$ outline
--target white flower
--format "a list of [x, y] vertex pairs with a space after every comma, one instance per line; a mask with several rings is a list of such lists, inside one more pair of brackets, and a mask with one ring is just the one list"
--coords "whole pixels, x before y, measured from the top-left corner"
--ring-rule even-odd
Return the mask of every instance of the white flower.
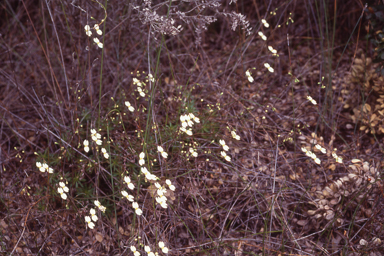
[[274, 50], [272, 46], [268, 46], [268, 49], [274, 54], [272, 55], [277, 55], [277, 51], [275, 49]]
[[259, 30], [258, 34], [264, 41], [267, 40], [267, 37], [260, 31]]
[[139, 156], [139, 165], [141, 166], [145, 164], [145, 159], [144, 161], [145, 155], [144, 151], [143, 153], [142, 151]]
[[89, 25], [85, 25], [84, 30], [85, 28], [86, 35], [90, 37], [92, 34], [91, 29], [90, 31], [90, 26]]
[[359, 242], [360, 245], [362, 246], [366, 246], [368, 243], [365, 239], [361, 239]]
[[221, 155], [223, 156], [226, 161], [230, 162], [231, 160], [231, 158], [224, 152], [226, 151], [221, 151]]
[[95, 129], [91, 129], [91, 136], [93, 141], [95, 141], [97, 145], [101, 145], [102, 143], [103, 142], [99, 139], [101, 139], [101, 135], [98, 133], [97, 133]]
[[103, 48], [103, 44], [100, 42], [98, 38], [95, 38], [93, 39], [95, 43], [96, 43], [99, 48]]
[[135, 210], [135, 212], [137, 215], [141, 215], [142, 213], [142, 211], [139, 207], [137, 202], [134, 202], [133, 201], [132, 206]]
[[68, 193], [69, 191], [68, 186], [67, 188], [64, 182], [59, 182], [59, 186], [63, 189], [64, 192]]
[[225, 151], [228, 151], [229, 149], [229, 148], [226, 144], [224, 140], [219, 140], [219, 142], [222, 146]]
[[316, 164], [320, 165], [321, 161], [319, 158], [315, 158], [314, 160]]
[[[97, 24], [95, 24], [94, 26], [94, 30], [95, 29], [97, 34], [102, 35], [102, 31], [99, 29], [99, 25]], [[102, 48], [101, 46], [100, 48]]]
[[85, 216], [85, 220], [88, 225], [89, 228], [92, 229], [95, 227], [95, 224], [92, 222], [90, 217], [89, 216]]
[[145, 175], [147, 175], [149, 173], [146, 167], [141, 167], [141, 172]]
[[124, 181], [127, 185], [129, 189], [133, 190], [135, 186], [133, 185], [135, 184], [131, 183], [131, 181], [130, 177], [126, 176], [124, 177]]
[[94, 222], [96, 222], [98, 219], [97, 215], [96, 217], [96, 213], [95, 209], [91, 208], [90, 211], [91, 217]]
[[189, 148], [189, 151], [193, 157], [197, 157], [198, 155], [198, 154], [193, 148]]
[[317, 103], [311, 96], [307, 96], [307, 98], [313, 105], [317, 105]]
[[49, 173], [53, 173], [53, 169], [46, 164], [46, 163], [41, 164], [40, 162], [36, 162], [36, 166], [38, 167], [41, 172], [43, 172], [47, 171]]
[[61, 195], [62, 199], [66, 200], [67, 199], [67, 195], [64, 193], [63, 188], [59, 187], [58, 189], [58, 193]]
[[163, 149], [161, 146], [158, 146], [158, 150], [165, 159], [166, 157], [167, 159], [168, 155]]
[[146, 178], [147, 180], [151, 180], [156, 181], [157, 179], [156, 175], [150, 174], [152, 173], [147, 172], [146, 174]]
[[152, 82], [154, 82], [155, 81], [153, 76], [150, 72], [148, 75], [149, 80]]
[[102, 206], [98, 200], [95, 200], [94, 202], [97, 207], [103, 212], [105, 212], [106, 208], [107, 207]]
[[150, 252], [151, 250], [149, 246], [145, 246], [144, 248], [146, 252]]
[[231, 134], [234, 139], [239, 140], [240, 140], [240, 136], [235, 133], [237, 132], [233, 131], [232, 130]]
[[123, 191], [121, 192], [124, 197], [128, 200], [132, 202], [134, 201], [134, 197], [133, 196], [128, 194], [126, 191]]
[[131, 103], [127, 101], [126, 100], [125, 105], [128, 107], [129, 111], [133, 112], [135, 110], [134, 107], [130, 104]]
[[163, 208], [167, 208], [167, 204], [166, 201], [167, 203], [167, 198], [164, 196], [159, 196], [161, 197], [156, 197], [156, 202]]
[[41, 163], [40, 162], [36, 162], [36, 166], [41, 172], [45, 172], [45, 168], [43, 168]]
[[274, 70], [268, 63], [264, 63], [264, 65], [268, 70], [269, 72], [273, 73], [274, 71]]
[[168, 248], [166, 247], [165, 246], [164, 242], [160, 241], [159, 244], [159, 246], [162, 250], [162, 252], [167, 254], [168, 252]]
[[252, 76], [250, 71], [248, 69], [246, 72], [246, 75], [250, 83], [251, 81], [251, 84], [254, 80]]
[[315, 144], [316, 149], [320, 150], [323, 154], [326, 154], [326, 149], [321, 146], [322, 145], [317, 144], [316, 146]]
[[189, 130], [186, 130], [186, 134], [190, 136], [194, 135], [193, 134], [191, 129], [187, 129]]
[[135, 246], [131, 246], [130, 248], [131, 250], [134, 254], [134, 256], [140, 256], [140, 252], [137, 251]]
[[143, 91], [141, 87], [137, 87], [137, 89], [141, 97], [145, 97], [145, 93]]
[[173, 185], [172, 184], [170, 180], [168, 179], [167, 178], [166, 183], [169, 187], [170, 190], [175, 191], [175, 186]]
[[107, 152], [105, 148], [102, 148], [101, 150], [103, 154], [104, 158], [108, 159], [109, 158], [109, 154]]
[[268, 28], [269, 26], [269, 25], [265, 19], [263, 19], [261, 20], [265, 27]]
[[83, 143], [84, 147], [84, 151], [87, 152], [89, 152], [89, 141], [88, 140], [84, 140]]
[[166, 189], [162, 187], [160, 187], [159, 189], [158, 187], [157, 193], [159, 196], [163, 196], [166, 192]]

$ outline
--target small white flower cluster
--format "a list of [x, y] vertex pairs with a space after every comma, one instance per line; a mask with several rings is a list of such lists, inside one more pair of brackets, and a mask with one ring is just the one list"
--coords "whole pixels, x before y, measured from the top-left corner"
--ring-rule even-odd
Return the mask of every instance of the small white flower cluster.
[[278, 56], [277, 52], [278, 51], [271, 46], [268, 46], [269, 51], [271, 52], [273, 56]]
[[143, 153], [142, 151], [139, 155], [139, 165], [142, 166], [145, 164], [145, 159], [144, 161], [145, 155], [144, 151]]
[[105, 148], [101, 148], [101, 152], [103, 153], [104, 158], [108, 159], [109, 158], [109, 154], [108, 154], [106, 149]]
[[139, 93], [141, 97], [145, 97], [145, 92], [143, 90], [142, 86], [145, 86], [145, 83], [136, 78], [133, 78], [133, 84], [137, 86], [137, 90]]
[[267, 37], [260, 31], [259, 30], [258, 34], [262, 39], [262, 40], [266, 41], [267, 39]]
[[311, 96], [307, 96], [307, 98], [313, 105], [317, 105], [317, 103]]
[[[94, 142], [98, 145], [102, 145], [101, 135], [95, 131], [97, 130], [95, 129], [91, 129], [91, 137]], [[89, 144], [89, 142], [86, 138], [83, 142], [84, 147], [84, 151], [88, 153], [90, 149]], [[106, 149], [105, 148], [101, 148], [101, 153], [103, 154], [104, 158], [108, 159], [109, 157], [109, 155]]]
[[54, 170], [45, 163], [36, 162], [37, 169], [38, 167], [40, 171], [43, 172], [53, 173]]
[[152, 252], [150, 247], [148, 246], [144, 246], [144, 249], [147, 254], [147, 256], [155, 256], [156, 254]]
[[[144, 249], [147, 254], [147, 256], [153, 256], [158, 255], [157, 251], [156, 253], [152, 252], [151, 248], [148, 246], [144, 246]], [[166, 244], [162, 241], [159, 242], [159, 247], [162, 251], [163, 253], [167, 254], [169, 250], [165, 245]], [[139, 251], [138, 252], [135, 246], [131, 246], [130, 249], [132, 252], [134, 256], [139, 256], [141, 255]]]
[[[124, 190], [121, 192], [124, 198], [125, 197], [128, 201], [132, 202], [132, 207], [134, 208], [137, 215], [141, 215], [142, 214], [142, 210], [139, 207], [137, 202], [134, 202], [134, 197]], [[124, 179], [124, 183], [126, 183], [128, 188], [131, 190], [133, 190], [135, 187], [131, 180], [129, 176], [125, 176]]]
[[160, 241], [159, 244], [159, 246], [163, 253], [167, 254], [168, 252], [168, 248], [166, 247], [164, 242]]
[[321, 161], [319, 158], [317, 158], [316, 154], [315, 154], [312, 152], [308, 150], [304, 147], [302, 147], [301, 149], [305, 154], [306, 152], [306, 155], [314, 160], [316, 164], [320, 165]]
[[138, 252], [135, 246], [131, 246], [130, 248], [134, 255], [135, 256], [140, 256], [141, 255], [139, 251]]
[[326, 154], [326, 149], [321, 146], [322, 145], [316, 144], [315, 147], [317, 149], [323, 153], [324, 154]]
[[227, 150], [228, 152], [229, 148], [226, 144], [224, 140], [219, 140], [220, 146], [221, 144], [223, 148], [226, 152]]
[[146, 180], [151, 180], [156, 181], [158, 179], [156, 175], [150, 173], [146, 167], [141, 167], [141, 174], [142, 172], [145, 176]]
[[134, 201], [134, 197], [132, 195], [128, 194], [129, 193], [123, 190], [122, 192], [121, 190], [121, 192], [124, 198], [125, 197], [128, 201], [133, 202]]
[[168, 156], [168, 152], [167, 154], [161, 146], [158, 146], [157, 148], [159, 153], [164, 157], [162, 158], [167, 158]]
[[[95, 227], [95, 223], [98, 219], [97, 215], [96, 214], [96, 210], [93, 208], [91, 208], [90, 211], [90, 216], [85, 216], [85, 221], [90, 229], [93, 229]], [[95, 200], [94, 203], [98, 208], [100, 211], [105, 212], [106, 208], [107, 207], [102, 206], [98, 200]]]
[[84, 151], [88, 153], [90, 149], [89, 146], [89, 141], [88, 140], [84, 140], [83, 143], [84, 147]]
[[270, 27], [269, 26], [268, 22], [264, 19], [261, 20], [261, 21], [266, 28]]
[[[85, 25], [85, 27], [84, 27], [86, 35], [90, 37], [92, 34], [91, 29], [89, 25]], [[99, 41], [99, 39], [95, 37], [93, 40], [97, 45], [99, 48], [103, 48], [103, 44]], [[100, 29], [98, 24], [95, 24], [94, 27], [95, 30], [98, 35], [102, 35], [102, 31]]]
[[131, 190], [133, 190], [135, 187], [133, 183], [132, 183], [130, 178], [129, 176], [125, 176], [124, 179], [124, 183], [126, 183], [128, 188]]
[[[98, 145], [101, 145], [102, 143], [101, 139], [101, 135], [98, 133], [97, 133], [95, 129], [91, 129], [91, 137], [94, 142]], [[87, 143], [88, 145], [88, 140]]]
[[221, 151], [221, 154], [224, 159], [229, 162], [231, 161], [231, 160], [230, 156], [227, 155], [225, 151]]
[[234, 139], [239, 140], [240, 140], [240, 136], [236, 134], [236, 132], [235, 131], [231, 131], [231, 135]]
[[95, 200], [94, 203], [99, 209], [100, 211], [105, 212], [106, 209], [107, 208], [102, 205], [101, 204], [98, 200]]
[[[157, 182], [154, 184], [157, 189], [157, 193], [158, 197], [156, 197], [156, 202], [163, 208], [167, 208], [167, 197], [164, 195], [167, 193], [167, 189], [163, 186], [162, 186]], [[175, 191], [175, 186], [173, 185], [169, 179], [167, 179], [166, 182], [167, 185], [170, 190]]]
[[197, 151], [195, 151], [197, 150], [191, 147], [189, 148], [189, 152], [193, 157], [197, 157], [198, 155]]
[[146, 167], [143, 167], [144, 163], [145, 165], [145, 159], [144, 161], [145, 155], [144, 151], [143, 153], [142, 151], [139, 156], [139, 165], [142, 166], [141, 169], [141, 174], [142, 172], [145, 176], [146, 180], [157, 180], [158, 178], [157, 179], [156, 175], [151, 174]]
[[265, 63], [264, 64], [265, 68], [267, 68], [269, 72], [273, 73], [274, 71], [274, 69], [269, 65], [271, 64]]
[[[334, 153], [333, 151], [332, 156], [335, 158], [336, 162], [341, 163], [343, 163], [343, 158], [339, 157], [336, 153], [335, 151]], [[336, 149], [334, 150], [336, 151]]]
[[252, 83], [254, 80], [253, 76], [252, 78], [252, 73], [248, 70], [247, 69], [246, 73], [245, 73], [248, 79], [248, 81]]
[[90, 210], [90, 215], [92, 216], [85, 216], [85, 221], [88, 225], [89, 228], [92, 229], [95, 227], [95, 223], [98, 219], [98, 217], [96, 215], [96, 210], [92, 208]]
[[225, 151], [228, 151], [229, 149], [229, 148], [226, 144], [224, 140], [219, 140], [220, 145], [222, 146], [224, 151], [221, 151], [221, 154], [224, 159], [229, 162], [231, 161], [231, 160], [230, 156], [227, 155]]
[[133, 202], [132, 205], [132, 206], [134, 209], [136, 214], [138, 215], [142, 215], [142, 211], [139, 207], [138, 203], [137, 202]]
[[130, 103], [131, 102], [127, 101], [126, 100], [125, 105], [128, 107], [129, 111], [133, 112], [135, 109]]
[[[132, 206], [134, 209], [136, 214], [138, 215], [142, 215], [142, 211], [139, 207], [138, 203], [134, 201], [134, 197], [124, 190], [121, 192], [124, 198], [125, 197], [128, 201], [132, 202]], [[126, 183], [129, 189], [133, 190], [135, 187], [131, 180], [128, 176], [125, 176], [124, 179], [124, 183]]]
[[67, 194], [65, 194], [69, 192], [69, 190], [65, 183], [63, 182], [59, 182], [59, 186], [57, 190], [59, 194], [60, 194], [62, 199], [66, 200], [67, 198]]
[[154, 82], [155, 80], [152, 74], [150, 72], [147, 77], [149, 81]]
[[[188, 113], [190, 114], [181, 115], [180, 118], [181, 123], [182, 127], [180, 127], [180, 129], [181, 131], [186, 133], [187, 135], [191, 136], [193, 135], [191, 127], [193, 126], [194, 122], [196, 123], [200, 123], [200, 119], [193, 114], [194, 113]], [[191, 128], [186, 128], [189, 126]]]

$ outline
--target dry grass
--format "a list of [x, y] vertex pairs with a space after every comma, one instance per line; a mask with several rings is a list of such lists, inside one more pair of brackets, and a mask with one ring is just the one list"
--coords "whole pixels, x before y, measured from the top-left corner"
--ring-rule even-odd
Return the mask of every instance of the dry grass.
[[[382, 255], [383, 224], [383, 135], [378, 132], [382, 128], [380, 98], [384, 97], [380, 77], [374, 74], [366, 57], [371, 55], [370, 45], [361, 40], [365, 24], [361, 17], [362, 6], [350, 3], [355, 8], [337, 10], [335, 20], [333, 3], [325, 8], [310, 1], [294, 1], [271, 6], [249, 1], [226, 4], [226, 10], [244, 13], [254, 31], [249, 37], [240, 29], [231, 32], [230, 16], [222, 15], [200, 35], [199, 30], [205, 16], [216, 14], [212, 9], [204, 10], [187, 24], [177, 20], [184, 28], [177, 36], [161, 35], [140, 22], [134, 2], [105, 2], [105, 10], [96, 2], [6, 1], [0, 10], [0, 61], [0, 110], [1, 116], [0, 139], [0, 252], [5, 255], [132, 255], [131, 245], [146, 256], [145, 245], [160, 255], [164, 254], [158, 244], [162, 240], [169, 249], [168, 255]], [[156, 203], [157, 187], [142, 171], [138, 156], [145, 152], [144, 164], [166, 189], [167, 209]], [[192, 113], [201, 120], [192, 125], [192, 137], [181, 131], [180, 115]], [[102, 50], [92, 42], [96, 32], [90, 37], [85, 34], [84, 25], [100, 23]], [[142, 211], [141, 216], [121, 194], [123, 190], [131, 194]], [[90, 216], [90, 209], [95, 209], [98, 218], [92, 230], [85, 221], [85, 216]], [[54, 169], [54, 173], [40, 172], [35, 162], [46, 163]], [[91, 128], [100, 133], [102, 145], [97, 146], [91, 137]], [[59, 181], [69, 188], [65, 201], [58, 192]], [[175, 2], [175, 7], [182, 11], [189, 10], [193, 3]], [[220, 140], [225, 140], [230, 161], [225, 160]], [[159, 2], [152, 7], [163, 6], [156, 11], [165, 17], [168, 9]], [[132, 191], [124, 182], [124, 176], [129, 176], [135, 187]], [[134, 78], [144, 81], [142, 97]], [[107, 211], [101, 212], [93, 203], [98, 199]], [[177, 187], [174, 192], [165, 184], [167, 178]], [[169, 156], [165, 159], [158, 150], [159, 144]], [[89, 140], [90, 152], [84, 150], [84, 139]], [[279, 56], [273, 56], [267, 46], [273, 46]], [[264, 18], [271, 24], [267, 29], [260, 21]], [[260, 30], [269, 38], [265, 41], [257, 34]], [[246, 70], [251, 71], [254, 81], [249, 82]], [[127, 100], [135, 108], [132, 113], [125, 104]], [[264, 63], [269, 63], [275, 72], [269, 72]], [[150, 72], [155, 82], [146, 81]], [[316, 101], [316, 106], [307, 99], [309, 95]], [[233, 130], [240, 136], [240, 140], [233, 138]], [[189, 15], [197, 15], [197, 7]], [[108, 159], [101, 151], [105, 147]]]

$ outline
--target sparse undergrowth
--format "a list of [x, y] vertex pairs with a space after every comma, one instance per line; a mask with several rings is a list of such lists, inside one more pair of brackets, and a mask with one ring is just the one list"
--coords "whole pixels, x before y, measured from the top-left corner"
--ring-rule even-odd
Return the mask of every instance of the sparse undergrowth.
[[[29, 1], [6, 1], [0, 13], [1, 54], [0, 109], [1, 113], [0, 148], [1, 179], [0, 192], [0, 252], [5, 255], [357, 255], [381, 255], [384, 250], [383, 166], [384, 100], [383, 80], [370, 59], [370, 45], [359, 38], [365, 32], [355, 29], [365, 21], [362, 15], [349, 14], [354, 24], [348, 26], [348, 38], [335, 40], [339, 19], [330, 20], [330, 7], [304, 1], [288, 1], [264, 6], [252, 1], [186, 1], [76, 2], [42, 2], [36, 5]], [[304, 18], [301, 13], [312, 13]]]

